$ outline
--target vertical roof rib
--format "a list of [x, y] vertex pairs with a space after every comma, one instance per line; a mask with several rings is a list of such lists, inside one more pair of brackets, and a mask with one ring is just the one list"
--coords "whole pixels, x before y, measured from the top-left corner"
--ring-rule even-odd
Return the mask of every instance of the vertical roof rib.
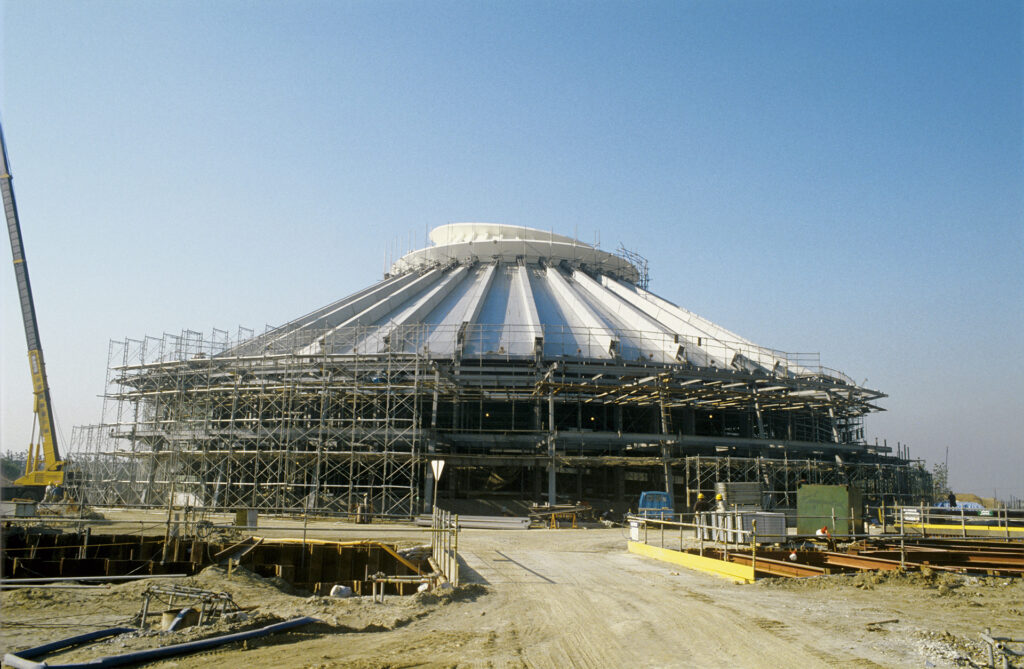
[[525, 264], [520, 263], [516, 267], [511, 286], [511, 294], [509, 299], [500, 342], [501, 349], [511, 355], [534, 355], [538, 347], [543, 347], [543, 331], [537, 309]]
[[[440, 275], [443, 270], [435, 269], [420, 275], [411, 272], [412, 280], [406, 282], [382, 297], [376, 292], [366, 296], [351, 305], [344, 313], [348, 314], [377, 296], [379, 299], [332, 328], [303, 350], [305, 354], [316, 354], [330, 336], [345, 328], [368, 325], [374, 322], [405, 301], [428, 285]], [[343, 343], [339, 346], [343, 349], [352, 347]], [[356, 331], [355, 336], [360, 335]]]
[[[657, 321], [664, 323], [680, 334], [685, 336], [686, 357], [695, 364], [707, 364], [710, 359], [717, 365], [769, 370], [788, 367], [788, 361], [771, 350], [759, 346], [719, 326], [648, 291], [619, 281], [612, 277], [601, 276], [601, 284]], [[699, 353], [694, 349], [702, 349]]]
[[373, 353], [390, 348], [394, 350], [404, 350], [408, 348], [397, 342], [392, 342], [390, 338], [397, 327], [401, 325], [414, 324], [420, 321], [440, 303], [466, 275], [468, 270], [467, 266], [459, 266], [442, 278], [438, 284], [417, 298], [410, 304], [389, 318], [378, 328], [360, 342], [354, 350], [363, 353]]
[[477, 320], [485, 298], [488, 293], [496, 271], [497, 263], [491, 263], [482, 268], [475, 279], [475, 283], [469, 289], [445, 316], [428, 338], [427, 346], [432, 353], [446, 355], [451, 355], [455, 353], [457, 338], [465, 336], [466, 329]]
[[590, 351], [584, 353], [585, 357], [598, 357], [605, 358], [617, 356], [619, 340], [599, 316], [578, 296], [557, 267], [548, 265], [544, 276], [552, 290], [552, 295], [559, 301], [561, 309], [567, 316], [571, 314], [576, 322], [568, 324], [573, 328], [581, 327], [586, 329], [588, 335], [585, 342], [580, 342], [581, 353], [585, 345]]
[[659, 362], [675, 362], [683, 360], [683, 349], [674, 333], [668, 328], [613, 292], [608, 290], [583, 271], [575, 270], [571, 276], [600, 306], [616, 316], [627, 326], [627, 335], [638, 341], [644, 352], [651, 356], [657, 356]]

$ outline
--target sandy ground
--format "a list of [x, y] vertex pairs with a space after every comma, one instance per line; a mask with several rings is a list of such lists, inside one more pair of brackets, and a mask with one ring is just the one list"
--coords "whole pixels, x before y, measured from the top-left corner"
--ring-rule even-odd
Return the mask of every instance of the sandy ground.
[[[799, 580], [769, 580], [743, 586], [627, 553], [624, 529], [497, 531], [465, 530], [460, 537], [462, 587], [441, 597], [428, 592], [375, 604], [367, 598], [342, 599], [320, 598], [294, 592], [282, 582], [241, 573], [229, 578], [215, 567], [185, 583], [232, 593], [239, 605], [256, 607], [244, 620], [170, 633], [152, 632], [120, 638], [53, 657], [50, 662], [82, 660], [235, 631], [301, 615], [314, 615], [323, 623], [266, 639], [157, 663], [153, 667], [265, 666], [272, 667], [679, 667], [721, 665], [744, 667], [885, 667], [968, 666], [967, 658], [983, 661], [980, 633], [989, 626], [996, 635], [1024, 637], [1024, 581], [925, 574], [888, 578], [867, 574]], [[97, 590], [3, 592], [0, 645], [8, 651], [94, 629], [80, 626], [123, 623], [139, 610], [143, 581]], [[419, 535], [396, 531], [403, 543], [415, 542]]]

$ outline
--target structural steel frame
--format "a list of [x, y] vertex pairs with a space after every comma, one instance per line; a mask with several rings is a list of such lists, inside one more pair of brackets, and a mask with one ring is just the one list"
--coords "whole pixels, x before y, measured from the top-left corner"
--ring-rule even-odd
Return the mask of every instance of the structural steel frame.
[[502, 337], [538, 335], [534, 356], [509, 355], [500, 350], [464, 356], [463, 345], [475, 337], [495, 339], [485, 326], [462, 326], [454, 335], [459, 343], [453, 356], [432, 355], [428, 343], [438, 330], [421, 324], [390, 327], [383, 338], [376, 326], [286, 333], [214, 330], [209, 337], [195, 331], [110, 342], [103, 415], [98, 425], [76, 427], [72, 439], [79, 487], [90, 504], [119, 506], [190, 505], [222, 509], [252, 508], [270, 512], [350, 513], [360, 503], [377, 514], [408, 516], [429, 505], [433, 484], [425, 460], [442, 456], [469, 478], [451, 472], [449, 488], [471, 481], [473, 471], [493, 472], [500, 467], [548, 471], [549, 502], [568, 473], [577, 478], [577, 493], [584, 494], [583, 477], [612, 478], [619, 497], [629, 470], [682, 495], [688, 505], [720, 481], [762, 481], [779, 506], [793, 504], [797, 483], [857, 483], [869, 494], [888, 495], [902, 502], [916, 501], [930, 486], [921, 464], [890, 456], [888, 447], [864, 443], [862, 420], [884, 394], [857, 386], [848, 377], [801, 357], [770, 371], [739, 363], [728, 369], [687, 363], [583, 357], [584, 344], [555, 356], [539, 340], [560, 337], [569, 343], [601, 339], [602, 332], [575, 328], [569, 335], [536, 325]]

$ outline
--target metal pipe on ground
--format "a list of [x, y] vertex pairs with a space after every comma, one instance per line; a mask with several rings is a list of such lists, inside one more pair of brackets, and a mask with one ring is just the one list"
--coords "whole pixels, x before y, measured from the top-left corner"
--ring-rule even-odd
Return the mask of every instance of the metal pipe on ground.
[[21, 660], [27, 660], [69, 647], [125, 633], [138, 631], [134, 628], [124, 627], [115, 627], [82, 634], [39, 646], [26, 649], [15, 654], [8, 653], [4, 657], [4, 663], [9, 665], [8, 657], [15, 656]]
[[[229, 643], [247, 640], [285, 631], [319, 621], [312, 617], [300, 617], [253, 630], [231, 634], [120, 655], [108, 656], [82, 663], [54, 665], [43, 662], [34, 662], [30, 658], [40, 656], [52, 650], [33, 652], [52, 646], [54, 650], [84, 642], [80, 640], [70, 643], [66, 640], [24, 651], [18, 654], [8, 653], [3, 656], [3, 663], [19, 669], [96, 669], [142, 663], [173, 656], [193, 653]], [[136, 630], [132, 628], [116, 628], [122, 631], [105, 630], [107, 636]], [[79, 639], [87, 635], [72, 638]]]
[[82, 581], [98, 582], [111, 581], [121, 581], [151, 579], [187, 578], [187, 574], [181, 574], [137, 575], [105, 576], [89, 576], [57, 577], [15, 578], [0, 580], [0, 586], [11, 584], [44, 583], [50, 583]]
[[420, 575], [392, 576], [370, 576], [371, 581], [390, 583], [418, 583], [429, 582], [440, 577], [439, 573], [435, 572], [430, 574]]
[[50, 589], [61, 590], [84, 589], [97, 590], [95, 589], [109, 590], [111, 586], [100, 584], [91, 585], [71, 584], [0, 584], [0, 590], [33, 589]]
[[192, 614], [196, 614], [194, 617], [198, 619], [198, 611], [197, 613], [193, 607], [185, 607], [179, 611], [167, 627], [167, 631], [174, 631], [183, 625], [187, 626], [186, 621]]

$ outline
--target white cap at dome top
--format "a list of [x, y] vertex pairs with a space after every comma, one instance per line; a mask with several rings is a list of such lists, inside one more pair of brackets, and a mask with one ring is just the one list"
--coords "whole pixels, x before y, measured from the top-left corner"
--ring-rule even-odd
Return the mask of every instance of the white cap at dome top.
[[390, 269], [391, 275], [445, 265], [452, 262], [470, 263], [476, 260], [487, 261], [537, 263], [543, 258], [552, 265], [566, 260], [575, 266], [585, 265], [631, 282], [639, 280], [639, 269], [626, 259], [566, 236], [547, 231], [520, 226], [495, 223], [451, 223], [434, 228], [429, 235], [432, 246], [410, 252], [395, 261]]

